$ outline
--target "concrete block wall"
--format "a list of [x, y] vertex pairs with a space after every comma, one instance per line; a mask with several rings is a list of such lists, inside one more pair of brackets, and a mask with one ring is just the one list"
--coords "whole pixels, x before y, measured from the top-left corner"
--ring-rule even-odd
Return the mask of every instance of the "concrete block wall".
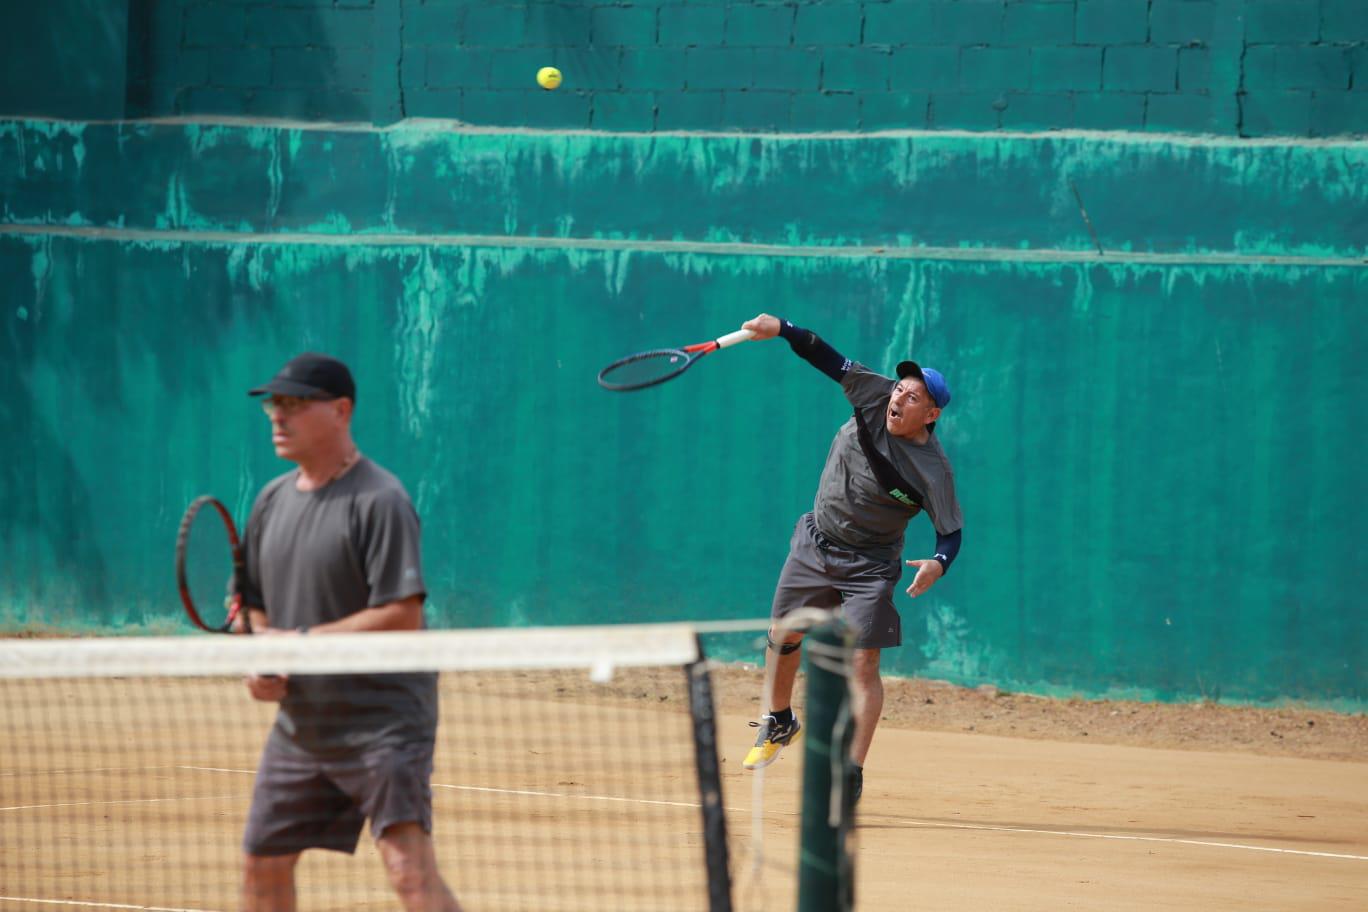
[[[483, 125], [638, 131], [692, 130], [869, 131], [892, 129], [1044, 130], [1069, 128], [1193, 132], [1246, 136], [1324, 136], [1368, 133], [1368, 0], [556, 0], [121, 0], [128, 8], [128, 107], [129, 115], [238, 115], [388, 123], [406, 116], [448, 119]], [[0, 96], [0, 115], [41, 114], [43, 91], [12, 83]], [[537, 88], [533, 74], [543, 65], [559, 66], [566, 81], [555, 93]], [[54, 5], [91, 4], [100, 0], [54, 0]], [[23, 56], [22, 37], [4, 40]]]
[[382, 119], [385, 83], [374, 72], [388, 50], [384, 11], [394, 5], [372, 0], [207, 0], [132, 0], [149, 5], [145, 54], [133, 60], [138, 77], [131, 81], [143, 94], [133, 102], [131, 114], [158, 116], [198, 114], [347, 121]]

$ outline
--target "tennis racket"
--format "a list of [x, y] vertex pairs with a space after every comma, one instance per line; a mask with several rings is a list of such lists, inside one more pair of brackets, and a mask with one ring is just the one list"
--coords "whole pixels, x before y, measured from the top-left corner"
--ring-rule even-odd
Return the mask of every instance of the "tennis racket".
[[712, 341], [690, 345], [679, 348], [660, 349], [640, 352], [615, 361], [599, 372], [598, 383], [609, 391], [634, 391], [661, 384], [680, 375], [706, 354], [755, 338], [750, 330], [739, 330]]
[[215, 633], [232, 633], [239, 618], [242, 632], [251, 633], [247, 612], [241, 610], [239, 582], [243, 579], [244, 563], [238, 534], [228, 509], [213, 496], [197, 497], [189, 506], [180, 524], [176, 549], [176, 575], [181, 600], [191, 623], [205, 631]]

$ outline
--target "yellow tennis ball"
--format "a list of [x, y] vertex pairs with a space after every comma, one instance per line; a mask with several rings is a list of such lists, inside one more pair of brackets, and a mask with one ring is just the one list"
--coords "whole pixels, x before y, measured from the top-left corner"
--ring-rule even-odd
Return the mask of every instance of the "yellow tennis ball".
[[548, 66], [540, 69], [537, 73], [536, 79], [539, 85], [547, 90], [554, 90], [562, 83], [562, 74], [557, 68]]

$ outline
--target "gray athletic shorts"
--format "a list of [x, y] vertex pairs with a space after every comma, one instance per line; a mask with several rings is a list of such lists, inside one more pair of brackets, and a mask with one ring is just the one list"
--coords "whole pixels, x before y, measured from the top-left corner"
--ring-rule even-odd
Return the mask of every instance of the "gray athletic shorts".
[[354, 853], [365, 820], [370, 819], [372, 836], [378, 838], [391, 825], [417, 821], [427, 833], [432, 829], [431, 777], [433, 765], [432, 742], [414, 742], [398, 745], [385, 745], [338, 757], [321, 757], [279, 741], [274, 735], [268, 739], [259, 764], [242, 847], [247, 854], [262, 856], [290, 855], [312, 847]]
[[900, 618], [893, 601], [895, 589], [902, 574], [902, 560], [885, 561], [863, 555], [833, 541], [818, 531], [812, 513], [799, 518], [792, 535], [789, 552], [774, 594], [771, 616], [777, 619], [799, 608], [807, 607], [840, 610], [841, 616], [855, 631], [855, 648], [891, 648], [901, 644]]

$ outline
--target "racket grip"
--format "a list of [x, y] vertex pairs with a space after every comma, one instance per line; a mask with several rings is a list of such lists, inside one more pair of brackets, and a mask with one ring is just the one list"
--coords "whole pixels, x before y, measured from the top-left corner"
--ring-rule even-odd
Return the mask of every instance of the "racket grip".
[[751, 340], [755, 337], [751, 331], [743, 329], [723, 336], [716, 340], [719, 349], [728, 347], [737, 343]]

